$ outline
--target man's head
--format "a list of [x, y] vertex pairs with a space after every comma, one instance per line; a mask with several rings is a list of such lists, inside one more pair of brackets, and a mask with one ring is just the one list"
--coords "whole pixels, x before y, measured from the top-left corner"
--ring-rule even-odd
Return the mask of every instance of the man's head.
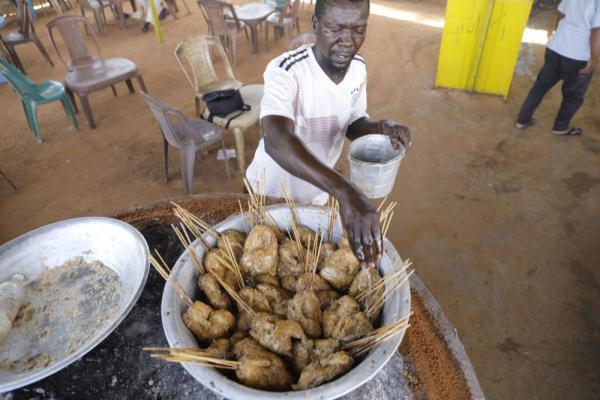
[[326, 68], [335, 71], [345, 71], [352, 60], [353, 56], [358, 52], [364, 41], [366, 36], [367, 21], [369, 13], [369, 0], [316, 0], [315, 11], [312, 22], [314, 32], [316, 36], [316, 49], [322, 61], [326, 63]]

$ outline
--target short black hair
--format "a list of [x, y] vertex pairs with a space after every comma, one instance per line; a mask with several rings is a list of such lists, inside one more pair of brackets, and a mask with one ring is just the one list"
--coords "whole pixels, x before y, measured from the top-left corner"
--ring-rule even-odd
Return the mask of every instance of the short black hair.
[[368, 11], [370, 8], [370, 0], [316, 0], [315, 6], [315, 10], [314, 15], [318, 18], [322, 16], [327, 8], [334, 5], [345, 2], [354, 3], [361, 3], [365, 1], [367, 2]]

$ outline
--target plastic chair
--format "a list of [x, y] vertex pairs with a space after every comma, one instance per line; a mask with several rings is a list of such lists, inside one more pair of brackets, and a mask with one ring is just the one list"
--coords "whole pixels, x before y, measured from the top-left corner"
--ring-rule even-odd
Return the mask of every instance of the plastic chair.
[[[250, 110], [244, 112], [238, 116], [239, 111], [235, 111], [223, 117], [219, 117], [215, 116], [212, 121], [215, 124], [222, 127], [227, 127], [232, 130], [235, 142], [237, 162], [240, 172], [244, 172], [245, 168], [245, 157], [244, 130], [258, 123], [260, 114], [260, 105], [263, 95], [263, 84], [250, 84], [252, 85], [243, 86], [239, 89], [244, 103], [250, 106]], [[203, 115], [203, 119], [208, 119], [210, 112], [205, 108]], [[235, 116], [237, 117], [232, 120], [229, 119]]]
[[198, 4], [208, 22], [209, 29], [209, 33], [213, 36], [219, 37], [229, 52], [231, 58], [231, 62], [235, 65], [237, 64], [237, 33], [244, 31], [248, 41], [249, 38], [245, 23], [238, 19], [234, 6], [230, 3], [217, 0], [198, 0]]
[[[65, 86], [74, 103], [73, 93], [77, 94], [91, 129], [96, 128], [89, 103], [88, 94], [111, 86], [114, 95], [116, 96], [115, 84], [125, 80], [130, 93], [135, 93], [131, 79], [135, 78], [143, 91], [147, 92], [141, 75], [133, 62], [124, 58], [117, 58], [103, 59], [100, 50], [96, 36], [88, 20], [80, 16], [62, 16], [51, 21], [46, 25], [53, 45], [59, 57], [66, 67], [68, 71], [65, 77]], [[58, 30], [62, 37], [71, 59], [70, 62], [66, 62], [62, 56], [56, 44], [53, 33], [54, 28]], [[91, 33], [96, 49], [97, 56], [92, 56], [88, 50], [80, 28], [81, 24]]]
[[[238, 89], [242, 86], [242, 82], [236, 80], [224, 50], [219, 40], [215, 37], [204, 35], [187, 38], [176, 46], [175, 52], [175, 56], [180, 66], [194, 90], [196, 116], [200, 116], [200, 101], [205, 93], [216, 90], [229, 89]], [[215, 72], [211, 55], [216, 52], [224, 66], [226, 76], [224, 80], [219, 80]], [[186, 60], [187, 68], [183, 65]]]
[[288, 50], [290, 51], [298, 48], [303, 45], [307, 44], [311, 44], [315, 43], [316, 39], [316, 35], [314, 33], [310, 32], [305, 32], [307, 33], [302, 33], [298, 35], [293, 36], [290, 40], [290, 41], [288, 45]]
[[[104, 9], [109, 8], [112, 12], [114, 17], [120, 29], [126, 28], [126, 20], [122, 5], [125, 0], [78, 0], [80, 5], [81, 16], [85, 17], [85, 9], [93, 12], [97, 32], [102, 36], [106, 36], [106, 27], [107, 23]], [[135, 4], [132, 0], [132, 6], [135, 11]]]
[[299, 16], [300, 0], [290, 0], [287, 4], [283, 11], [273, 13], [266, 18], [265, 37], [265, 47], [268, 52], [268, 41], [269, 27], [273, 26], [275, 37], [277, 40], [278, 36], [278, 32], [282, 31], [290, 33], [295, 28], [298, 34], [300, 34]]
[[[143, 92], [140, 92], [160, 125], [163, 137], [164, 170], [165, 176], [165, 183], [168, 182], [168, 144], [172, 145], [180, 150], [181, 171], [185, 190], [187, 194], [192, 194], [195, 161], [198, 153], [206, 150], [215, 143], [221, 142], [221, 146], [224, 154], [226, 153], [222, 134], [216, 126], [206, 121], [196, 118], [189, 120], [177, 109], [162, 102]], [[230, 173], [228, 160], [225, 155], [226, 173], [228, 178], [230, 178]]]
[[5, 59], [0, 56], [0, 72], [6, 79], [14, 90], [21, 98], [22, 103], [28, 123], [34, 134], [35, 139], [38, 144], [42, 142], [37, 115], [37, 106], [60, 100], [66, 113], [71, 119], [75, 128], [79, 131], [79, 127], [76, 119], [75, 112], [69, 97], [64, 87], [61, 83], [50, 80], [39, 83], [35, 83]]
[[16, 17], [18, 28], [18, 30], [2, 36], [2, 40], [15, 64], [24, 72], [24, 69], [17, 55], [15, 48], [17, 45], [34, 42], [44, 57], [51, 66], [54, 65], [46, 50], [37, 36], [34, 25], [32, 22], [32, 17], [28, 7], [24, 0], [16, 0]]

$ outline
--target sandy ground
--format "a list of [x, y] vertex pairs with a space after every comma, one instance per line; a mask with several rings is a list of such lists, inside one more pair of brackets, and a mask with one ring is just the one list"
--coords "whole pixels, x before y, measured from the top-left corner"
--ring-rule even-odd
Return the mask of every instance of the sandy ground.
[[[373, 118], [392, 118], [410, 125], [414, 133], [413, 148], [403, 162], [392, 198], [400, 203], [389, 235], [403, 256], [412, 258], [418, 273], [436, 297], [456, 327], [479, 376], [484, 391], [490, 399], [590, 399], [599, 397], [600, 271], [600, 216], [598, 202], [600, 191], [600, 79], [594, 78], [587, 98], [575, 121], [586, 133], [580, 138], [556, 138], [549, 133], [561, 97], [558, 86], [549, 94], [536, 115], [539, 124], [522, 133], [513, 128], [514, 117], [543, 60], [543, 46], [523, 43], [519, 68], [508, 102], [494, 96], [433, 89], [442, 30], [432, 22], [443, 18], [446, 2], [438, 0], [375, 1], [389, 9], [370, 17], [368, 38], [362, 50], [369, 72], [369, 111]], [[114, 99], [109, 89], [90, 96], [98, 128], [91, 131], [80, 113], [81, 132], [74, 132], [58, 103], [41, 107], [39, 114], [44, 144], [35, 144], [19, 102], [7, 85], [0, 85], [0, 166], [20, 188], [16, 193], [0, 179], [0, 244], [38, 226], [66, 218], [87, 215], [108, 215], [124, 208], [183, 194], [177, 150], [172, 150], [170, 182], [163, 182], [161, 137], [153, 118], [140, 96], [127, 94], [125, 84]], [[189, 1], [193, 14], [163, 23], [165, 42], [159, 45], [152, 34], [140, 34], [140, 21], [130, 21], [128, 30], [119, 30], [109, 17], [108, 35], [100, 40], [104, 57], [125, 56], [137, 63], [150, 93], [192, 115], [193, 94], [172, 53], [177, 43], [188, 36], [207, 32], [197, 6]], [[196, 164], [195, 192], [229, 192], [242, 190], [240, 172], [227, 181], [222, 161], [215, 161], [214, 151]], [[264, 65], [287, 47], [286, 39], [272, 44], [267, 54], [261, 34], [261, 53], [251, 55], [245, 37], [239, 36], [239, 63], [235, 68], [236, 77], [246, 83], [261, 82]], [[38, 22], [38, 31], [57, 65], [51, 69], [31, 43], [17, 50], [33, 80], [63, 79], [65, 72], [50, 44], [43, 25], [51, 15]], [[549, 29], [554, 25], [550, 11], [537, 15], [530, 24], [537, 29]], [[246, 133], [247, 160], [251, 158], [259, 136], [257, 128]], [[303, 8], [301, 28], [308, 31], [311, 7]], [[232, 136], [226, 133], [226, 146], [233, 147]]]

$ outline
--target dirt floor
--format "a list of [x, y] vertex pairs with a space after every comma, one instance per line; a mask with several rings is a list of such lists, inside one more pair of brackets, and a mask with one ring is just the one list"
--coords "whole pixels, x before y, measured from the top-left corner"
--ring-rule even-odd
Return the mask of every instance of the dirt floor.
[[[585, 103], [574, 122], [585, 130], [583, 137], [557, 138], [549, 133], [561, 98], [558, 86], [547, 97], [536, 115], [539, 124], [522, 133], [513, 127], [514, 117], [543, 60], [544, 45], [524, 43], [509, 98], [433, 89], [445, 6], [443, 0], [373, 0], [368, 37], [361, 52], [367, 61], [369, 76], [369, 112], [373, 118], [393, 118], [413, 128], [413, 147], [403, 161], [392, 198], [400, 203], [389, 235], [403, 256], [413, 259], [417, 272], [438, 300], [457, 329], [489, 399], [591, 399], [600, 396], [600, 301], [600, 211], [600, 79], [594, 78]], [[0, 244], [43, 224], [71, 217], [110, 214], [128, 207], [183, 194], [177, 150], [171, 152], [169, 184], [163, 182], [161, 137], [153, 117], [140, 96], [127, 94], [124, 83], [115, 99], [109, 89], [90, 96], [98, 129], [90, 131], [83, 115], [79, 114], [80, 132], [73, 131], [59, 104], [45, 105], [38, 110], [44, 144], [35, 144], [18, 99], [6, 85], [0, 85], [0, 166], [20, 188], [16, 193], [0, 177]], [[192, 92], [173, 55], [174, 46], [188, 36], [206, 33], [206, 26], [196, 5], [188, 1], [193, 15], [181, 11], [179, 19], [168, 18], [163, 25], [165, 42], [158, 45], [152, 33], [140, 33], [141, 21], [130, 21], [128, 30], [118, 30], [109, 15], [108, 36], [99, 39], [104, 57], [125, 56], [137, 63], [150, 93], [192, 115], [194, 107]], [[238, 37], [239, 64], [234, 68], [236, 77], [247, 84], [261, 82], [264, 65], [287, 47], [287, 39], [271, 42], [267, 53], [260, 33], [260, 53], [251, 55], [244, 35]], [[239, 171], [227, 181], [222, 162], [211, 152], [196, 164], [195, 192], [239, 192], [242, 185]], [[18, 53], [33, 80], [64, 79], [65, 69], [50, 44], [43, 25], [53, 16], [49, 13], [37, 23], [38, 32], [56, 64], [50, 69], [32, 43], [18, 47]], [[553, 12], [542, 12], [531, 19], [532, 28], [548, 30], [553, 27]], [[250, 160], [259, 137], [257, 127], [246, 132], [246, 158]], [[301, 19], [302, 30], [308, 30], [312, 7], [305, 5]], [[226, 146], [233, 147], [233, 137], [226, 133]], [[14, 24], [2, 30], [2, 34], [14, 29]]]

